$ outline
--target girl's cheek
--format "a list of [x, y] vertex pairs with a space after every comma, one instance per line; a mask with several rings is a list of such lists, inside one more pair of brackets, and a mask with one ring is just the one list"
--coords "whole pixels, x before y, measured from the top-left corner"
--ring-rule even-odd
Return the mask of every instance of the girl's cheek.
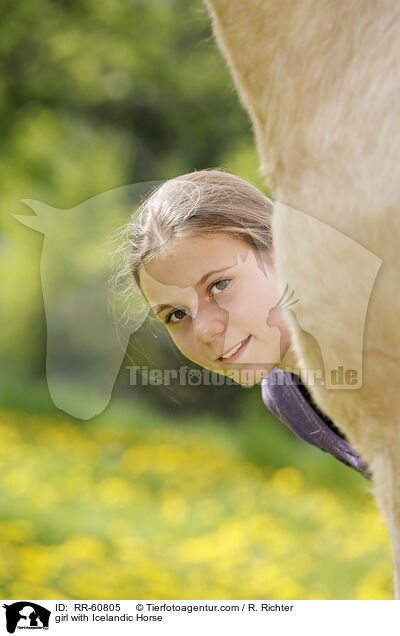
[[191, 349], [186, 346], [185, 343], [180, 342], [178, 341], [174, 341], [175, 345], [177, 348], [183, 355], [189, 359], [191, 359], [190, 357], [191, 353]]
[[226, 316], [225, 320], [230, 321], [231, 317], [237, 316], [238, 312], [240, 312], [243, 304], [240, 300], [235, 298], [231, 296], [232, 297], [225, 297], [224, 299], [218, 300], [218, 304], [219, 308], [225, 312]]
[[182, 331], [179, 333], [177, 333], [173, 339], [175, 344], [180, 351], [186, 355], [191, 353], [194, 349], [194, 343], [193, 339], [187, 334]]
[[242, 289], [238, 286], [237, 281], [233, 282], [232, 280], [228, 289], [220, 294], [213, 297], [220, 308], [228, 310], [230, 308], [234, 308], [238, 304], [245, 300], [245, 295]]

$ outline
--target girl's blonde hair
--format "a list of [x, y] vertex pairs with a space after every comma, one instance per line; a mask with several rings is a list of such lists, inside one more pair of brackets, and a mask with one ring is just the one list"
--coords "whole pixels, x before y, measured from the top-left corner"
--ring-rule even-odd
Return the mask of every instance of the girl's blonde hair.
[[182, 175], [167, 181], [160, 186], [143, 202], [117, 237], [117, 253], [122, 256], [122, 268], [114, 277], [114, 283], [130, 280], [129, 288], [136, 285], [140, 290], [139, 270], [140, 266], [152, 260], [159, 250], [166, 246], [173, 240], [180, 237], [219, 232], [227, 233], [243, 240], [252, 246], [263, 250], [272, 248], [271, 224], [273, 205], [270, 199], [257, 188], [244, 179], [219, 169], [206, 169]]

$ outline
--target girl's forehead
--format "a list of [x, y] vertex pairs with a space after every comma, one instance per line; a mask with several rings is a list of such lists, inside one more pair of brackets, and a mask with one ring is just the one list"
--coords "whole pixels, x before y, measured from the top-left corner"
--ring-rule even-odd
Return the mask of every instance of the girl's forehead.
[[222, 251], [231, 252], [246, 249], [250, 249], [250, 245], [243, 239], [240, 239], [234, 235], [228, 232], [213, 232], [209, 231], [196, 234], [179, 236], [175, 237], [168, 242], [163, 249], [164, 253], [170, 255], [177, 252], [182, 253], [196, 251], [196, 253], [203, 251], [207, 247], [209, 251], [217, 254]]
[[255, 250], [246, 242], [228, 234], [215, 233], [176, 238], [158, 251], [154, 258], [140, 268], [140, 274], [145, 270], [147, 274], [165, 284], [170, 283], [184, 287], [196, 285], [200, 279], [209, 271], [235, 266], [247, 261], [255, 259]]

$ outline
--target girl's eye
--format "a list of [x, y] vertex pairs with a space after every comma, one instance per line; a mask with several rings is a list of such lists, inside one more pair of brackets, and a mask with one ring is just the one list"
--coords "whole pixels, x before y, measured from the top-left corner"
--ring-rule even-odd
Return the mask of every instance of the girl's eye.
[[[182, 321], [188, 313], [183, 309], [176, 309], [168, 315], [165, 321], [166, 324], [176, 324]], [[209, 293], [214, 295], [225, 291], [228, 286], [231, 279], [221, 279], [212, 284], [209, 289]]]
[[167, 324], [170, 323], [175, 324], [181, 321], [186, 315], [186, 314], [185, 310], [181, 309], [177, 309], [169, 314], [166, 319], [165, 321]]
[[230, 279], [222, 279], [212, 284], [210, 288], [210, 293], [214, 288], [214, 294], [217, 294], [223, 291], [227, 288], [230, 281]]

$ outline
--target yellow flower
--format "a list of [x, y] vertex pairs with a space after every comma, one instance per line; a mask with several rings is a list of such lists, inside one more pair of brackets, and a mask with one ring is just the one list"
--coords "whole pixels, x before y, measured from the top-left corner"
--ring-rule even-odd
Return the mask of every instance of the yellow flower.
[[97, 490], [97, 494], [100, 500], [107, 505], [116, 506], [125, 505], [131, 502], [134, 498], [134, 492], [132, 486], [125, 480], [119, 477], [111, 477], [102, 480], [98, 485]]
[[304, 483], [303, 477], [297, 469], [290, 467], [284, 467], [274, 472], [274, 473], [271, 479], [271, 486], [280, 493], [289, 495], [298, 493], [303, 489]]
[[166, 498], [162, 503], [161, 508], [161, 513], [163, 518], [168, 525], [173, 526], [178, 526], [182, 525], [185, 521], [188, 515], [188, 507], [185, 499], [181, 497], [175, 496]]

